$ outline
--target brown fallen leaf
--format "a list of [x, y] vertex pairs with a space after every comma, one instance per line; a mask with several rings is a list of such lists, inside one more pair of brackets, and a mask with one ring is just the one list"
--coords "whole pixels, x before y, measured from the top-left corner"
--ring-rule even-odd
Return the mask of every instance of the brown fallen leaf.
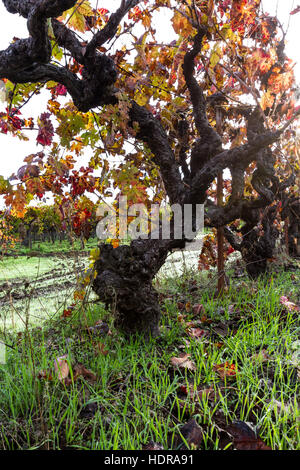
[[210, 319], [207, 317], [208, 316], [204, 314], [204, 316], [203, 314], [200, 320], [201, 323], [205, 323], [209, 324], [213, 322], [214, 321]]
[[68, 377], [70, 369], [66, 358], [67, 358], [67, 355], [65, 355], [55, 359], [54, 364], [55, 373], [57, 374], [58, 378], [61, 382], [65, 380]]
[[52, 374], [44, 370], [43, 370], [38, 373], [37, 378], [39, 380], [43, 380], [52, 381], [53, 379]]
[[206, 399], [211, 401], [215, 401], [216, 397], [216, 392], [213, 388], [209, 387], [210, 388], [202, 389], [197, 389], [191, 390], [190, 395], [193, 400], [200, 400], [198, 401], [204, 400]]
[[182, 302], [177, 302], [177, 307], [179, 311], [183, 311], [185, 308], [185, 304]]
[[170, 361], [173, 366], [176, 366], [182, 368], [186, 368], [193, 371], [197, 370], [195, 365], [190, 359], [190, 355], [187, 353], [181, 353], [179, 357], [172, 357]]
[[272, 450], [260, 437], [256, 435], [254, 431], [251, 429], [249, 425], [244, 422], [240, 421], [236, 421], [227, 427], [226, 431], [230, 433], [233, 438], [234, 447], [238, 450]]
[[182, 314], [178, 314], [177, 316], [177, 320], [181, 323], [182, 323], [186, 320], [185, 319], [186, 316]]
[[193, 307], [193, 314], [198, 315], [199, 315], [204, 312], [204, 306], [201, 304], [194, 304]]
[[81, 376], [90, 381], [95, 382], [97, 379], [96, 375], [91, 371], [87, 369], [81, 364], [77, 364], [73, 367], [74, 381], [79, 377]]
[[181, 385], [179, 388], [180, 392], [183, 393], [188, 396], [192, 401], [196, 401], [198, 400], [200, 401], [207, 398], [209, 400], [214, 401], [216, 397], [216, 393], [214, 389], [210, 387], [205, 389], [201, 389], [200, 387], [196, 388], [194, 388], [192, 384], [189, 388], [185, 385]]
[[280, 299], [280, 303], [286, 307], [289, 311], [299, 311], [300, 309], [297, 305], [290, 301], [289, 300], [286, 296], [282, 296]]
[[180, 432], [183, 437], [188, 444], [191, 449], [199, 449], [203, 439], [203, 432], [201, 428], [194, 419], [190, 419], [180, 430]]
[[208, 333], [208, 332], [202, 329], [198, 328], [189, 328], [188, 327], [187, 332], [190, 337], [199, 338], [207, 335]]

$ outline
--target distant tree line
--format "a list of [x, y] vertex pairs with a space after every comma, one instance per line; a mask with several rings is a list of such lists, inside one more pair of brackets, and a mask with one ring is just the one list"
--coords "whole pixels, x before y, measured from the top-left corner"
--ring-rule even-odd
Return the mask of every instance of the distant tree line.
[[56, 205], [45, 205], [33, 207], [29, 207], [23, 218], [17, 217], [7, 211], [0, 211], [0, 218], [5, 220], [5, 229], [3, 226], [3, 236], [0, 240], [1, 250], [5, 250], [4, 242], [8, 236], [13, 240], [20, 242], [25, 247], [31, 249], [34, 242], [49, 242], [53, 243], [68, 240], [71, 244], [78, 238], [81, 242], [81, 247], [84, 248], [85, 242], [90, 238], [96, 236], [96, 218], [94, 205], [90, 204], [88, 208], [75, 205], [67, 211], [62, 213]]

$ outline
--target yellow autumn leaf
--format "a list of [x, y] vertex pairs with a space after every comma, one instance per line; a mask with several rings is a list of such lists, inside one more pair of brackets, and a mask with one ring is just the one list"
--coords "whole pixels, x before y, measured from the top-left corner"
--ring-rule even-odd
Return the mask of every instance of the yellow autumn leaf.
[[90, 259], [96, 260], [98, 259], [100, 255], [100, 251], [99, 247], [92, 249], [90, 253]]
[[84, 32], [86, 27], [85, 20], [84, 16], [80, 13], [77, 11], [75, 11], [68, 22], [68, 25], [74, 29], [81, 32]]
[[83, 33], [86, 29], [85, 16], [94, 16], [93, 11], [90, 4], [87, 0], [83, 2], [79, 0], [75, 6], [64, 12], [62, 16], [58, 19], [62, 20], [67, 19], [67, 24], [74, 29]]
[[221, 50], [220, 46], [215, 46], [212, 52], [210, 59], [210, 68], [212, 68], [212, 69], [217, 65], [221, 58]]
[[[78, 2], [77, 5], [79, 4], [78, 8], [78, 12], [84, 15], [85, 16], [94, 16], [94, 14], [90, 4], [87, 0], [82, 3]], [[76, 9], [76, 6], [75, 7]]]
[[143, 106], [144, 106], [148, 103], [149, 99], [149, 96], [141, 90], [137, 89], [135, 93], [134, 99], [138, 105]]
[[271, 108], [274, 102], [275, 98], [274, 94], [272, 94], [270, 90], [267, 90], [262, 96], [260, 103], [261, 107], [263, 111], [268, 108]]
[[193, 27], [186, 17], [179, 13], [181, 12], [175, 11], [173, 18], [172, 17], [173, 28], [176, 33], [184, 37], [187, 37], [193, 33]]

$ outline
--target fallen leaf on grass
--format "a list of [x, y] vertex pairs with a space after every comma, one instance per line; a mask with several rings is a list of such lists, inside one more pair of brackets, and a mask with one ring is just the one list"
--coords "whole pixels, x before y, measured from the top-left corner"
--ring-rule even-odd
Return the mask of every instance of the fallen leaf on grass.
[[200, 387], [196, 388], [194, 388], [192, 384], [189, 389], [186, 385], [181, 385], [179, 388], [180, 392], [184, 393], [186, 395], [193, 401], [199, 401], [207, 399], [208, 400], [214, 401], [216, 397], [216, 393], [214, 389], [210, 387], [205, 389], [201, 389]]
[[196, 304], [194, 305], [193, 306], [193, 314], [198, 315], [199, 315], [199, 314], [204, 312], [204, 306], [201, 304]]
[[[54, 364], [55, 373], [60, 381], [65, 383], [65, 385], [70, 385], [72, 382], [72, 378], [69, 377], [70, 369], [68, 363], [66, 359], [68, 355], [64, 355], [55, 359]], [[81, 364], [75, 364], [73, 368], [73, 381], [76, 381], [79, 377], [83, 377], [88, 380], [94, 382], [98, 379], [94, 373], [87, 369]], [[43, 371], [44, 375], [46, 373]]]
[[71, 304], [71, 305], [67, 307], [67, 308], [63, 310], [63, 315], [62, 313], [61, 318], [67, 318], [71, 316], [72, 316], [74, 308], [76, 307], [76, 304]]
[[37, 376], [38, 380], [42, 380], [43, 378], [43, 380], [52, 381], [53, 379], [52, 374], [44, 370], [43, 370], [39, 372]]
[[193, 371], [197, 370], [195, 365], [190, 359], [190, 355], [187, 353], [183, 353], [178, 357], [172, 357], [170, 361], [173, 366], [176, 366], [182, 368], [186, 368]]
[[290, 403], [284, 403], [279, 401], [274, 398], [273, 399], [269, 401], [268, 408], [272, 410], [276, 409], [276, 410], [278, 414], [282, 414], [286, 416], [291, 415], [289, 416], [293, 416], [295, 413], [295, 406], [292, 402]]
[[289, 311], [298, 311], [300, 310], [298, 306], [292, 302], [290, 302], [288, 298], [286, 296], [282, 296], [280, 299], [280, 303], [286, 307]]
[[231, 334], [231, 332], [228, 326], [225, 324], [220, 323], [219, 325], [213, 328], [213, 332], [218, 335], [222, 337], [225, 337]]
[[226, 430], [233, 438], [234, 447], [238, 450], [273, 450], [268, 446], [267, 446], [263, 440], [258, 436], [255, 433], [250, 427], [249, 425], [241, 421], [237, 421], [232, 424], [228, 426]]
[[183, 311], [185, 308], [185, 304], [182, 302], [177, 302], [177, 309], [178, 307], [179, 311]]
[[203, 439], [203, 433], [201, 428], [194, 419], [192, 419], [185, 424], [180, 430], [180, 432], [183, 437], [188, 444], [191, 449], [199, 449], [200, 446]]
[[205, 323], [209, 324], [213, 322], [214, 321], [210, 319], [207, 317], [208, 316], [204, 314], [204, 316], [203, 314], [200, 320], [201, 323]]
[[213, 370], [217, 372], [222, 379], [228, 378], [232, 378], [236, 377], [236, 369], [235, 364], [231, 364], [226, 361], [225, 363], [221, 364], [217, 364], [213, 365]]
[[198, 328], [189, 328], [188, 327], [187, 332], [190, 337], [199, 338], [208, 334], [208, 332], [202, 329]]
[[95, 382], [97, 379], [96, 375], [91, 371], [87, 369], [81, 364], [76, 364], [73, 369], [74, 377], [74, 381], [79, 377], [81, 376], [90, 381]]
[[61, 382], [65, 380], [68, 376], [70, 371], [68, 363], [66, 359], [68, 355], [64, 355], [55, 359], [54, 364], [54, 366], [55, 372]]
[[185, 319], [186, 316], [182, 314], [178, 314], [177, 316], [177, 320], [181, 323], [182, 323], [186, 320]]

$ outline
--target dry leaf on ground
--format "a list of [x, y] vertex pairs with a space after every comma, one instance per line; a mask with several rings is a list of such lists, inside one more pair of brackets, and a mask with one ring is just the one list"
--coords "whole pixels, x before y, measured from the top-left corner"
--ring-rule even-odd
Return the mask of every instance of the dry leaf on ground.
[[57, 374], [59, 380], [62, 381], [63, 381], [68, 377], [70, 369], [67, 361], [67, 355], [65, 355], [55, 359], [54, 364], [55, 373]]
[[81, 364], [76, 364], [73, 369], [74, 376], [74, 380], [81, 376], [90, 381], [95, 382], [97, 379], [96, 375], [91, 371], [87, 369]]
[[180, 430], [180, 432], [183, 437], [188, 444], [190, 448], [195, 449], [199, 449], [200, 446], [203, 439], [203, 432], [201, 428], [194, 419], [192, 419], [185, 424]]
[[298, 311], [300, 310], [298, 306], [289, 300], [286, 296], [282, 296], [280, 299], [280, 303], [286, 307], [289, 311]]
[[190, 359], [190, 355], [187, 353], [183, 353], [178, 357], [172, 357], [170, 361], [173, 366], [176, 366], [182, 368], [186, 368], [193, 371], [197, 370], [195, 365]]
[[226, 430], [233, 438], [234, 447], [238, 450], [272, 450], [260, 437], [256, 435], [249, 425], [241, 421], [237, 421], [232, 424], [228, 426]]

